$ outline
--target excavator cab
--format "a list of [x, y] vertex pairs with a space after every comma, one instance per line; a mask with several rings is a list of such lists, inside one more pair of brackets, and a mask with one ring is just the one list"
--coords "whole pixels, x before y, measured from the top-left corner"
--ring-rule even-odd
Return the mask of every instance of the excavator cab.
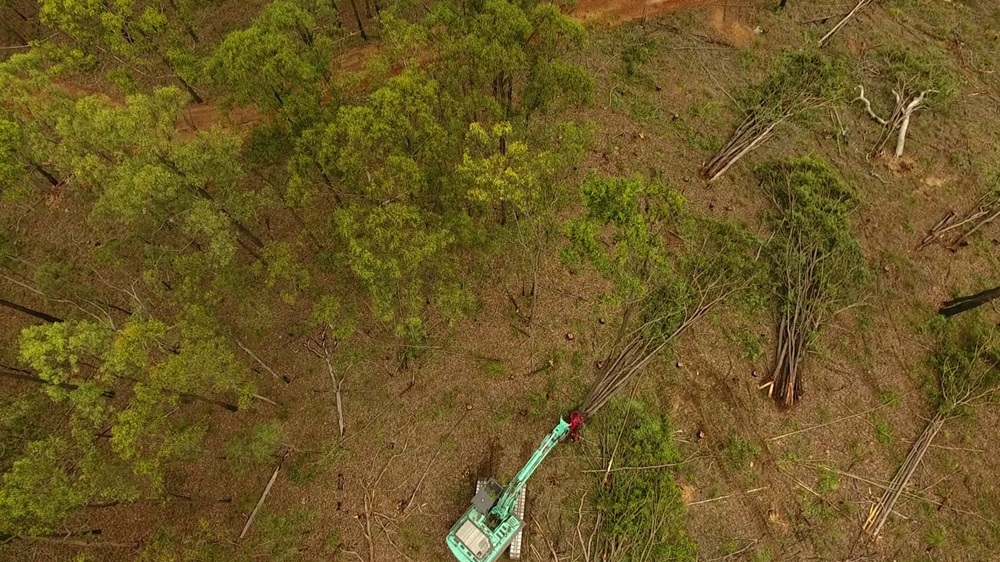
[[[462, 517], [453, 525], [446, 538], [446, 543], [458, 562], [494, 562], [511, 546], [510, 558], [515, 560], [520, 558], [527, 481], [558, 442], [570, 435], [572, 424], [560, 418], [559, 423], [544, 440], [528, 461], [506, 487], [491, 479], [479, 481], [471, 505]], [[582, 417], [576, 425], [582, 424]]]

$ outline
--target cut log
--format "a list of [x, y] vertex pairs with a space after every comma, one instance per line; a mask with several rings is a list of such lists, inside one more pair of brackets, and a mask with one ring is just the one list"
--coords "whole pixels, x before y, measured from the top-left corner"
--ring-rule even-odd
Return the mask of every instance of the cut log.
[[1000, 285], [999, 286], [971, 295], [954, 299], [946, 302], [939, 308], [938, 313], [943, 316], [950, 317], [969, 310], [975, 309], [1000, 297]]

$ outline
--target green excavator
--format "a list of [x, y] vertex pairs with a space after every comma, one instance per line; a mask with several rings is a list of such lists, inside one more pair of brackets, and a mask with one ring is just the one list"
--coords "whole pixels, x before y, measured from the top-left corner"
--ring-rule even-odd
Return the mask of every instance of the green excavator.
[[521, 531], [524, 525], [524, 497], [527, 481], [559, 442], [569, 437], [576, 442], [585, 417], [579, 412], [573, 412], [567, 421], [561, 418], [557, 425], [545, 438], [531, 457], [505, 488], [494, 480], [481, 481], [471, 505], [464, 515], [456, 522], [447, 535], [446, 541], [451, 551], [459, 562], [494, 562], [511, 546], [511, 559], [519, 559]]

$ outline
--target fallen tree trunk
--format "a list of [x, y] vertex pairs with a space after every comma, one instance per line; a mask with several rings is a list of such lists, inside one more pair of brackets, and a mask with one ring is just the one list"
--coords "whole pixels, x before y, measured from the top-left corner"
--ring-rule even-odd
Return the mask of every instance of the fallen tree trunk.
[[994, 300], [1000, 297], [1000, 286], [971, 295], [944, 302], [937, 312], [942, 316], [949, 317], [977, 308]]
[[944, 415], [939, 412], [927, 425], [911, 449], [905, 461], [898, 470], [878, 503], [873, 506], [870, 511], [863, 528], [873, 536], [877, 536], [881, 531], [890, 516], [899, 497], [904, 491], [913, 475], [936, 436], [944, 425], [945, 419]]
[[32, 309], [4, 299], [0, 298], [0, 305], [47, 322], [53, 323], [62, 322], [64, 319], [43, 312]]

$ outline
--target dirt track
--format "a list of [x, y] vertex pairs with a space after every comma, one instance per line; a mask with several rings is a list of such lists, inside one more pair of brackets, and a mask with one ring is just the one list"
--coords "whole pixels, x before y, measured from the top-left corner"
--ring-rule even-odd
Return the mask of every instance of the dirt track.
[[712, 4], [714, 0], [581, 0], [570, 13], [574, 18], [583, 23], [599, 22], [613, 24], [656, 16], [681, 9]]

